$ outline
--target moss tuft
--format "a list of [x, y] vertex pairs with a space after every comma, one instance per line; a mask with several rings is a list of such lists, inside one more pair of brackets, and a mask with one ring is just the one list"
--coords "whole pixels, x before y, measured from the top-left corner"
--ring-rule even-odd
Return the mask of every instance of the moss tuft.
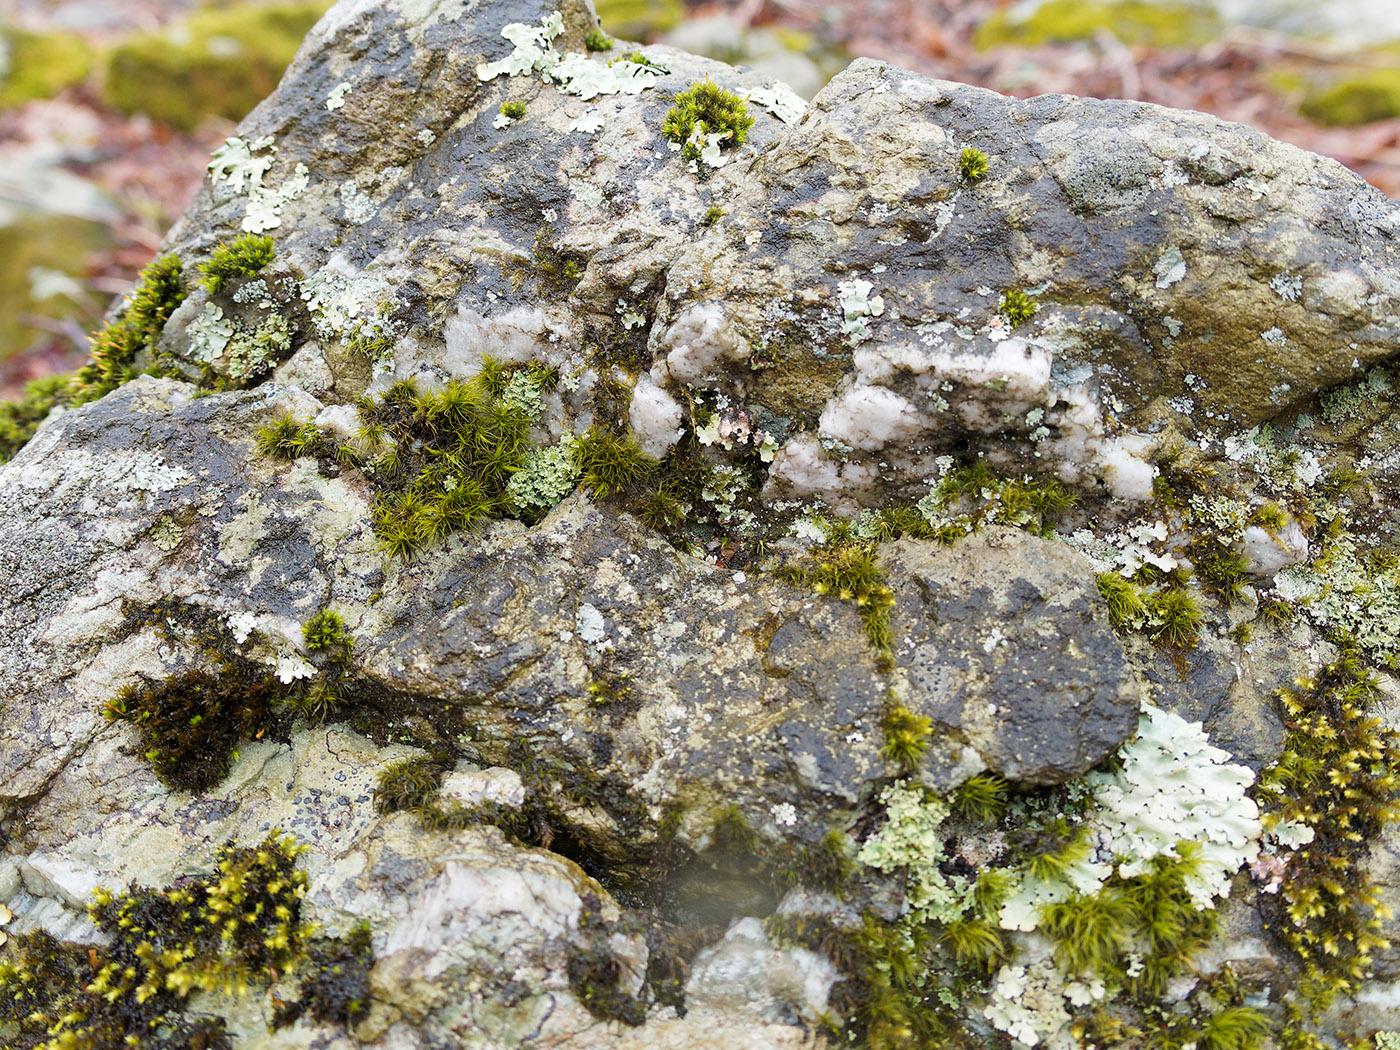
[[428, 757], [416, 757], [394, 763], [381, 770], [376, 779], [374, 804], [377, 812], [388, 813], [406, 810], [423, 810], [430, 806], [436, 796], [446, 770], [442, 762]]
[[1369, 841], [1400, 814], [1400, 736], [1375, 714], [1386, 699], [1355, 650], [1346, 649], [1315, 678], [1301, 681], [1279, 693], [1289, 731], [1281, 759], [1261, 775], [1255, 794], [1265, 812], [1266, 826], [1300, 825], [1310, 830], [1310, 839], [1289, 854], [1278, 893], [1267, 903], [1283, 912], [1270, 924], [1277, 936], [1299, 956], [1305, 974], [1299, 987], [1315, 1009], [1322, 1009], [1338, 994], [1352, 994], [1368, 974], [1375, 951], [1388, 946], [1379, 929], [1388, 911], [1381, 888], [1370, 881], [1363, 867]]
[[0, 402], [0, 463], [4, 463], [13, 457], [33, 435], [52, 409], [63, 403], [70, 384], [70, 377], [66, 375], [51, 375], [30, 381], [25, 388], [24, 395], [17, 400]]
[[212, 294], [219, 293], [230, 279], [255, 275], [274, 260], [275, 250], [273, 237], [255, 234], [242, 234], [229, 244], [221, 243], [199, 268], [202, 275], [201, 285]]
[[1017, 327], [1029, 321], [1038, 310], [1038, 306], [1032, 298], [1021, 289], [1009, 289], [1003, 293], [998, 309], [1000, 313], [1011, 327]]
[[183, 302], [187, 294], [181, 260], [173, 255], [166, 255], [155, 260], [142, 271], [133, 290], [116, 319], [93, 335], [90, 362], [78, 369], [65, 396], [74, 405], [95, 400], [134, 377], [137, 357], [143, 352], [153, 354], [169, 315]]
[[0, 1027], [8, 1046], [30, 1050], [227, 1050], [232, 1045], [221, 1019], [188, 1012], [187, 1000], [198, 991], [240, 996], [251, 987], [263, 988], [299, 964], [314, 929], [301, 919], [301, 905], [309, 880], [295, 860], [305, 848], [273, 831], [257, 846], [239, 847], [230, 842], [218, 850], [212, 872], [184, 876], [163, 890], [137, 887], [119, 895], [98, 889], [87, 911], [104, 943], [84, 945], [60, 943], [44, 932], [13, 939], [0, 965]]
[[612, 50], [615, 42], [598, 27], [590, 30], [585, 39], [585, 46], [588, 52], [600, 52]]
[[230, 659], [212, 670], [190, 669], [161, 682], [124, 688], [102, 709], [108, 721], [129, 721], [140, 733], [142, 755], [167, 787], [202, 792], [225, 778], [236, 755], [235, 748], [240, 741], [264, 735], [274, 718], [274, 710], [285, 693], [277, 679], [249, 662]]
[[915, 771], [920, 759], [927, 750], [932, 730], [932, 722], [929, 717], [916, 714], [900, 703], [888, 706], [882, 721], [882, 729], [885, 741], [881, 749], [882, 757], [897, 764], [905, 772]]
[[1008, 783], [998, 775], [990, 773], [980, 773], [963, 782], [952, 792], [949, 801], [954, 812], [966, 819], [985, 823], [999, 819], [1007, 807]]
[[525, 118], [527, 111], [527, 107], [525, 103], [521, 101], [508, 101], [501, 105], [499, 111], [502, 115], [512, 120], [519, 120]]
[[673, 107], [666, 115], [662, 129], [663, 136], [672, 142], [681, 145], [682, 156], [688, 160], [700, 160], [706, 136], [719, 135], [720, 150], [730, 150], [742, 144], [755, 121], [744, 99], [707, 79], [696, 83], [675, 96]]
[[969, 183], [974, 183], [982, 180], [989, 172], [989, 159], [987, 154], [981, 150], [971, 146], [966, 146], [961, 152], [959, 160], [959, 175], [962, 182]]

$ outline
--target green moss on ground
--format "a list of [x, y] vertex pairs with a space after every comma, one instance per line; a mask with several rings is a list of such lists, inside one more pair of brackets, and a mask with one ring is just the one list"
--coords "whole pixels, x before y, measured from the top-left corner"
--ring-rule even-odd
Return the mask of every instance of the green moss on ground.
[[999, 11], [981, 24], [973, 38], [975, 46], [984, 49], [1000, 46], [1034, 47], [1046, 44], [1090, 40], [1101, 32], [1108, 32], [1126, 44], [1164, 48], [1200, 46], [1217, 36], [1220, 30], [1219, 20], [1206, 9], [1186, 4], [1158, 4], [1135, 0], [1109, 0], [1105, 2], [1081, 2], [1077, 0], [1050, 0], [1025, 18], [1016, 18], [1008, 11]]
[[594, 5], [600, 22], [607, 33], [623, 40], [645, 41], [679, 24], [687, 16], [687, 7], [679, 0], [598, 0]]
[[293, 3], [251, 4], [201, 11], [159, 33], [137, 35], [116, 46], [108, 61], [105, 80], [106, 99], [117, 109], [129, 114], [143, 113], [160, 122], [184, 131], [194, 130], [207, 115], [238, 121], [274, 89], [307, 32], [330, 6], [329, 0], [307, 0]]
[[1352, 126], [1400, 116], [1400, 69], [1389, 68], [1356, 69], [1308, 89], [1299, 107], [1301, 113], [1310, 119], [1329, 126]]
[[9, 224], [0, 224], [0, 362], [53, 337], [28, 320], [40, 317], [54, 321], [74, 320], [87, 325], [92, 311], [104, 305], [100, 297], [73, 299], [61, 293], [38, 297], [33, 278], [46, 271], [67, 275], [82, 275], [88, 257], [109, 249], [113, 242], [109, 228], [93, 220], [49, 213], [17, 215]]
[[93, 51], [81, 38], [73, 34], [57, 32], [38, 34], [12, 28], [0, 29], [0, 109], [16, 106], [30, 100], [53, 97], [66, 88], [82, 82], [91, 74], [94, 59]]

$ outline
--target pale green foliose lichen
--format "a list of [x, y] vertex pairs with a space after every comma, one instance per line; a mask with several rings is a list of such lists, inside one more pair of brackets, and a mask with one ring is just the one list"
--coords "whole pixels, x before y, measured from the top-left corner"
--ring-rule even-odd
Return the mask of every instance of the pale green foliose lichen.
[[1388, 667], [1400, 666], [1400, 568], [1364, 565], [1352, 539], [1344, 534], [1328, 542], [1321, 556], [1311, 563], [1282, 570], [1275, 578], [1275, 587], [1280, 597], [1303, 604], [1309, 616], [1321, 626], [1350, 637], [1355, 644]]
[[907, 893], [910, 918], [917, 923], [953, 921], [963, 915], [972, 904], [972, 886], [968, 879], [960, 875], [945, 876], [939, 867], [947, 858], [944, 848], [945, 834], [940, 828], [951, 812], [946, 803], [916, 786], [895, 783], [881, 792], [880, 799], [886, 810], [887, 822], [879, 833], [864, 844], [857, 856], [858, 862], [881, 871], [908, 870]]
[[579, 472], [576, 459], [578, 440], [573, 434], [565, 433], [558, 444], [545, 448], [535, 449], [527, 456], [520, 470], [513, 474], [507, 485], [507, 493], [514, 506], [523, 509], [549, 511], [572, 492], [577, 482]]
[[282, 226], [281, 210], [287, 203], [301, 195], [309, 185], [309, 171], [304, 163], [298, 163], [292, 174], [276, 187], [264, 187], [263, 179], [273, 162], [277, 147], [271, 135], [248, 142], [238, 137], [230, 137], [212, 156], [208, 168], [215, 184], [225, 183], [235, 196], [242, 193], [247, 186], [248, 201], [241, 227], [245, 232], [260, 233]]
[[553, 40], [563, 32], [563, 18], [558, 12], [551, 12], [537, 26], [513, 22], [502, 29], [501, 35], [514, 45], [513, 53], [496, 62], [478, 64], [476, 71], [481, 80], [488, 81], [503, 74], [512, 77], [537, 73], [543, 81], [557, 84], [562, 92], [588, 100], [604, 95], [638, 94], [652, 85], [657, 77], [669, 70], [662, 62], [637, 63], [626, 59], [596, 60], [583, 53], [561, 54], [553, 48]]
[[750, 103], [767, 108], [778, 120], [788, 124], [796, 123], [806, 112], [807, 104], [805, 100], [786, 84], [780, 81], [776, 81], [750, 92], [748, 99]]
[[882, 316], [885, 305], [882, 296], [869, 297], [874, 284], [861, 278], [838, 283], [838, 295], [843, 318], [841, 326], [842, 331], [852, 343], [859, 343], [869, 339], [871, 335], [867, 318]]

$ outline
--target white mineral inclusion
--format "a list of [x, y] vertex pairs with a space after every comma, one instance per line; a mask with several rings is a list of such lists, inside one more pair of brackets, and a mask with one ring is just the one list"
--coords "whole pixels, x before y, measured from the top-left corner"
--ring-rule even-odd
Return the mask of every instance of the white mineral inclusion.
[[791, 495], [840, 494], [842, 490], [857, 490], [871, 483], [876, 478], [877, 468], [873, 465], [853, 463], [844, 464], [829, 458], [817, 437], [811, 434], [800, 434], [790, 440], [774, 457], [770, 471], [770, 478], [789, 487], [783, 491]]
[[663, 362], [653, 368], [652, 377], [659, 385], [664, 384], [667, 374], [673, 380], [685, 383], [693, 383], [700, 379], [721, 359], [737, 361], [748, 360], [751, 347], [728, 321], [721, 303], [707, 302], [694, 305], [684, 310], [661, 338], [661, 347], [669, 347]]
[[856, 449], [867, 450], [879, 449], [891, 443], [912, 439], [924, 430], [927, 422], [913, 405], [902, 396], [884, 387], [855, 385], [849, 388], [828, 402], [820, 418], [818, 430]]
[[314, 422], [319, 429], [328, 430], [342, 439], [348, 441], [356, 438], [361, 422], [358, 410], [352, 405], [331, 405], [322, 409], [316, 416]]
[[1253, 575], [1261, 577], [1271, 577], [1283, 569], [1304, 562], [1309, 554], [1307, 539], [1297, 522], [1289, 520], [1286, 526], [1272, 533], [1258, 525], [1251, 525], [1244, 530], [1242, 537], [1242, 552], [1248, 563], [1248, 571]]
[[585, 603], [580, 606], [576, 616], [576, 629], [578, 637], [587, 644], [596, 644], [602, 641], [607, 637], [607, 633], [604, 618], [600, 611], [590, 603]]
[[634, 436], [644, 453], [654, 458], [662, 457], [682, 436], [681, 422], [683, 413], [680, 404], [653, 381], [649, 374], [643, 373], [634, 390], [629, 410], [629, 419]]
[[1100, 452], [1100, 467], [1104, 481], [1114, 496], [1126, 500], [1146, 500], [1152, 498], [1156, 468], [1141, 457], [1149, 452], [1154, 443], [1153, 439], [1145, 435], [1131, 434], [1105, 441]]
[[440, 363], [453, 375], [469, 377], [480, 371], [482, 357], [489, 356], [503, 362], [521, 364], [532, 361], [559, 365], [564, 359], [565, 332], [557, 330], [540, 307], [516, 306], [490, 318], [470, 308], [462, 308], [444, 327], [445, 352]]

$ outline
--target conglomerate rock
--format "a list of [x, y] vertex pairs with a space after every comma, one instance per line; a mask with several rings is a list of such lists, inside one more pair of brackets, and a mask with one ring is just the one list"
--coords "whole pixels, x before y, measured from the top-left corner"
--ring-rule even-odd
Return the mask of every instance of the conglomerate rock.
[[[0, 900], [9, 946], [0, 945], [0, 1045], [97, 1046], [103, 1016], [142, 1045], [208, 1046], [215, 1016], [235, 1046], [792, 1046], [814, 1039], [870, 1045], [1127, 1045], [1156, 1030], [1163, 1045], [1243, 1050], [1287, 1031], [1368, 1040], [1399, 1026], [1386, 900], [1394, 895], [1400, 745], [1380, 716], [1400, 690], [1400, 570], [1395, 559], [1400, 208], [1333, 163], [1199, 114], [1056, 95], [1020, 101], [858, 60], [806, 104], [781, 84], [665, 48], [603, 50], [586, 3], [342, 0], [314, 30], [279, 88], [214, 156], [204, 188], [165, 245], [184, 265], [184, 289], [121, 368], [150, 371], [93, 400], [71, 395], [0, 472]], [[252, 867], [294, 862], [306, 878], [294, 925], [249, 948], [238, 931], [276, 909], [221, 903]], [[684, 142], [667, 140], [668, 112], [708, 79], [754, 120], [747, 130], [712, 111]], [[218, 920], [227, 946], [209, 958], [194, 924]], [[121, 907], [144, 909], [141, 922], [105, 923]]]

